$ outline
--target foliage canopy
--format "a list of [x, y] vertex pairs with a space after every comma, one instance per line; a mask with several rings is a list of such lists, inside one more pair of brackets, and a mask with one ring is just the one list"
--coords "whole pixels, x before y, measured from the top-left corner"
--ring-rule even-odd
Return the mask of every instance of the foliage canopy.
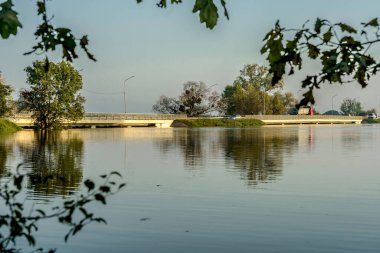
[[273, 87], [271, 83], [272, 77], [267, 67], [256, 64], [246, 64], [240, 72], [240, 75], [235, 80], [232, 85], [228, 85], [224, 90], [222, 94], [222, 98], [219, 103], [218, 106], [219, 111], [223, 114], [231, 115], [236, 114], [246, 115], [263, 114], [283, 114], [296, 104], [297, 102], [292, 93], [281, 94], [280, 92], [284, 85], [283, 81], [281, 80]]
[[[17, 247], [17, 242], [23, 238], [28, 242], [29, 246], [36, 246], [36, 241], [35, 234], [38, 229], [38, 225], [39, 221], [49, 219], [57, 219], [59, 223], [69, 226], [69, 230], [65, 236], [65, 241], [76, 234], [89, 224], [93, 222], [106, 223], [104, 219], [96, 216], [88, 207], [89, 203], [94, 202], [98, 202], [105, 205], [107, 197], [115, 194], [121, 190], [125, 185], [124, 183], [118, 183], [114, 176], [121, 176], [116, 172], [112, 172], [107, 175], [100, 175], [104, 181], [101, 184], [97, 185], [91, 180], [84, 181], [84, 185], [88, 191], [76, 197], [72, 196], [66, 199], [61, 205], [53, 207], [51, 210], [44, 210], [32, 205], [31, 209], [27, 209], [27, 202], [22, 198], [23, 186], [27, 174], [23, 173], [20, 164], [15, 173], [6, 180], [2, 180], [0, 190], [0, 198], [6, 205], [0, 212], [0, 252], [8, 253], [21, 252]], [[41, 247], [34, 252], [53, 252], [56, 251], [52, 249], [45, 251]]]
[[348, 82], [357, 81], [363, 88], [367, 86], [370, 79], [380, 68], [380, 64], [368, 53], [370, 48], [376, 43], [380, 42], [380, 26], [377, 18], [371, 19], [370, 21], [362, 23], [360, 28], [356, 28], [344, 23], [332, 23], [327, 20], [317, 18], [312, 26], [308, 21], [299, 29], [287, 29], [281, 26], [278, 20], [273, 29], [267, 33], [264, 39], [265, 43], [261, 50], [261, 54], [267, 54], [267, 59], [270, 65], [269, 71], [273, 74], [272, 85], [276, 84], [285, 75], [288, 67], [289, 69], [288, 75], [294, 74], [296, 69], [300, 70], [305, 59], [306, 58], [317, 61], [322, 65], [321, 69], [319, 73], [312, 75], [307, 75], [302, 84], [302, 88], [309, 88], [299, 105], [305, 105], [309, 103], [315, 104], [315, 100], [313, 94], [313, 89], [319, 89], [321, 84], [326, 83], [338, 83], [342, 84]]
[[211, 92], [204, 82], [187, 81], [189, 82], [184, 83], [182, 92], [178, 98], [172, 98], [164, 96], [160, 96], [159, 100], [153, 105], [152, 110], [159, 113], [182, 114], [180, 113], [186, 114], [190, 117], [200, 116], [213, 111], [217, 110], [217, 105], [220, 98], [216, 92]]
[[360, 115], [362, 111], [362, 107], [360, 102], [355, 99], [351, 99], [347, 98], [343, 100], [341, 105], [340, 108], [341, 112], [345, 115], [349, 115], [356, 116]]
[[35, 61], [33, 65], [26, 68], [27, 78], [27, 82], [31, 88], [20, 91], [21, 101], [21, 107], [32, 112], [37, 127], [43, 129], [48, 129], [61, 126], [64, 120], [76, 121], [82, 118], [84, 114], [84, 105], [85, 99], [78, 93], [82, 88], [82, 78], [78, 71], [69, 63], [63, 61], [57, 64], [51, 63], [46, 73], [44, 61]]
[[6, 84], [4, 79], [2, 77], [0, 72], [0, 117], [2, 117], [8, 114], [12, 111], [12, 99], [11, 94], [13, 90], [13, 89], [11, 86]]

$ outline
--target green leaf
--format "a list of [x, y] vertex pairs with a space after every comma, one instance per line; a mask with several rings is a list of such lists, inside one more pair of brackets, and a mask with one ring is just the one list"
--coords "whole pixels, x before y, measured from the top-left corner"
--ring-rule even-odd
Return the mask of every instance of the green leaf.
[[110, 187], [108, 186], [100, 186], [99, 189], [101, 192], [108, 193], [110, 192]]
[[[167, 0], [160, 0], [157, 4], [158, 7], [162, 8], [166, 8], [167, 6]], [[171, 0], [171, 4], [177, 4], [182, 3], [182, 0]], [[137, 4], [138, 3], [142, 2], [142, 0], [137, 0]]]
[[337, 25], [339, 25], [343, 33], [344, 32], [353, 33], [357, 33], [357, 31], [352, 27], [344, 23], [340, 23]]
[[374, 27], [378, 27], [379, 26], [378, 19], [379, 18], [375, 18], [369, 21], [369, 22], [364, 25], [364, 27], [370, 26]]
[[45, 2], [43, 1], [38, 1], [37, 3], [37, 7], [38, 15], [46, 13], [46, 9]]
[[96, 59], [93, 54], [90, 53], [87, 47], [89, 43], [88, 37], [89, 36], [85, 35], [80, 39], [80, 44], [81, 48], [85, 51], [89, 59], [94, 60], [92, 61], [96, 61]]
[[83, 228], [83, 225], [81, 224], [79, 224], [75, 226], [73, 231], [72, 234], [74, 235], [78, 232]]
[[65, 235], [64, 240], [66, 242], [67, 242], [70, 235], [70, 233], [69, 233]]
[[193, 8], [193, 13], [199, 12], [200, 21], [201, 23], [205, 23], [207, 28], [212, 29], [214, 28], [217, 23], [218, 17], [218, 11], [216, 6], [213, 1], [214, 0], [196, 0], [196, 1]]
[[225, 0], [220, 0], [221, 2], [221, 4], [224, 10], [224, 14], [225, 16], [229, 21], [229, 13], [228, 13]]
[[95, 194], [95, 196], [94, 196], [96, 200], [104, 204], [105, 205], [106, 205], [106, 201], [104, 196], [103, 195], [98, 193], [99, 194]]
[[323, 20], [322, 20], [319, 18], [318, 17], [314, 26], [314, 29], [317, 34], [319, 34], [321, 32], [321, 28], [324, 23]]
[[328, 31], [327, 32], [323, 34], [323, 42], [326, 43], [330, 42], [331, 39], [333, 35], [331, 31], [330, 30]]
[[92, 180], [87, 179], [86, 181], [85, 179], [84, 185], [88, 188], [88, 192], [89, 191], [93, 190], [95, 186], [94, 182], [90, 181]]
[[14, 184], [18, 190], [21, 190], [22, 186], [22, 184], [24, 176], [20, 175], [21, 176], [15, 176], [14, 179]]
[[12, 33], [12, 35], [16, 35], [17, 34], [17, 30], [18, 28], [22, 28], [22, 26], [18, 18], [18, 13], [16, 12], [12, 9], [13, 5], [12, 0], [8, 0], [0, 4], [0, 34], [3, 39], [7, 39]]
[[5, 219], [1, 218], [0, 221], [0, 229], [3, 225], [8, 226], [8, 223]]
[[297, 106], [298, 107], [303, 106], [301, 105], [306, 105], [310, 103], [313, 104], [315, 104], [315, 100], [313, 95], [313, 91], [311, 87], [307, 92], [303, 94], [304, 97]]
[[312, 84], [312, 81], [313, 77], [311, 76], [307, 76], [302, 82], [302, 88], [308, 87], [308, 86]]
[[308, 56], [313, 59], [316, 59], [318, 56], [320, 52], [319, 48], [316, 46], [312, 44], [307, 44], [308, 48]]

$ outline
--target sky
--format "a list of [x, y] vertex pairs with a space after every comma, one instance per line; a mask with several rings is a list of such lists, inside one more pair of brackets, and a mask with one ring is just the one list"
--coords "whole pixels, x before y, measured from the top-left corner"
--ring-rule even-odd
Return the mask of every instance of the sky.
[[[203, 81], [215, 91], [222, 92], [225, 86], [233, 82], [245, 64], [254, 64], [267, 65], [265, 58], [260, 52], [265, 34], [272, 28], [278, 19], [284, 27], [299, 28], [307, 20], [313, 21], [317, 17], [328, 19], [333, 22], [344, 22], [356, 26], [379, 15], [380, 0], [287, 0], [226, 0], [230, 16], [229, 21], [220, 13], [218, 24], [212, 31], [200, 23], [198, 15], [192, 13], [193, 0], [185, 0], [183, 4], [170, 6], [166, 10], [156, 7], [157, 0], [146, 0], [140, 4], [133, 0], [48, 0], [48, 12], [53, 16], [52, 23], [57, 27], [69, 27], [77, 37], [87, 34], [90, 40], [90, 50], [99, 61], [95, 62], [90, 60], [78, 49], [79, 59], [74, 61], [74, 66], [82, 73], [84, 83], [82, 93], [86, 98], [85, 108], [87, 112], [124, 112], [124, 80], [132, 76], [125, 84], [127, 113], [150, 113], [152, 106], [161, 95], [178, 96], [181, 92], [184, 83], [188, 81]], [[27, 87], [24, 69], [35, 60], [44, 58], [46, 54], [24, 56], [23, 53], [29, 51], [36, 42], [33, 34], [41, 18], [36, 16], [36, 1], [14, 0], [15, 8], [19, 15], [23, 27], [17, 35], [7, 40], [0, 40], [0, 69], [7, 83], [15, 87], [15, 98], [19, 89]], [[316, 109], [321, 112], [338, 108], [344, 98], [355, 98], [360, 101], [365, 109], [376, 108], [380, 113], [380, 77], [374, 77], [367, 88], [363, 89], [357, 84], [334, 85], [326, 84], [316, 93]], [[297, 98], [301, 98], [301, 81], [304, 76], [300, 74], [285, 78], [285, 91], [292, 91]], [[51, 60], [60, 61], [60, 52], [47, 54]], [[316, 72], [318, 66], [307, 64], [304, 72]], [[379, 50], [374, 50], [374, 55], [380, 60]]]

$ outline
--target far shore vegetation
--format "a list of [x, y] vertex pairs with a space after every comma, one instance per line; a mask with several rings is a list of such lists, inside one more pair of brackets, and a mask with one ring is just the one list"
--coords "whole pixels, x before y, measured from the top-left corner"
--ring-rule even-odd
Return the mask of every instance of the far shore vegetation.
[[237, 119], [215, 118], [193, 118], [191, 119], [178, 119], [173, 122], [173, 126], [176, 127], [231, 127], [256, 127], [264, 125], [264, 124], [261, 120], [253, 119]]
[[367, 119], [366, 118], [365, 123], [370, 123], [371, 124], [376, 123], [380, 123], [380, 118], [376, 118], [378, 119]]
[[22, 129], [15, 124], [5, 119], [1, 119], [0, 117], [0, 134], [5, 134], [17, 132], [18, 131]]

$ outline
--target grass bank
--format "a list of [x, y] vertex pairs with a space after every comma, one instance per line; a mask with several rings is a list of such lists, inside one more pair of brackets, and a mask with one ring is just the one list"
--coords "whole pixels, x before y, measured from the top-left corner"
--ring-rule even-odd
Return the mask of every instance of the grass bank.
[[11, 133], [17, 132], [18, 131], [22, 129], [13, 123], [9, 121], [4, 119], [0, 119], [0, 134]]
[[191, 119], [178, 119], [173, 122], [173, 126], [176, 127], [231, 127], [255, 127], [260, 126], [265, 124], [260, 120], [254, 119], [235, 119], [213, 118], [199, 118], [193, 119], [189, 118]]
[[380, 123], [380, 119], [366, 119], [365, 122], [368, 123], [372, 124], [375, 123]]

